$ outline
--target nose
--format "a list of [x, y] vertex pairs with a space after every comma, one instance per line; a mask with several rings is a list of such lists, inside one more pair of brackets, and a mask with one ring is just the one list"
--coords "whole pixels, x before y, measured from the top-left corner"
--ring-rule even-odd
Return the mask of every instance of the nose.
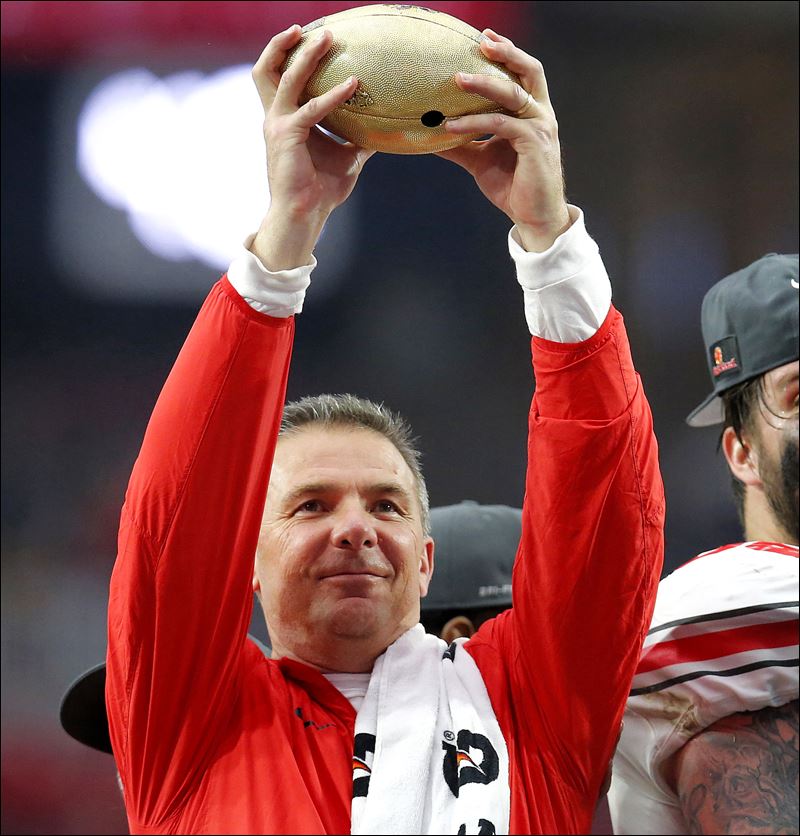
[[356, 550], [374, 547], [377, 543], [377, 534], [372, 516], [364, 509], [349, 508], [343, 510], [335, 516], [334, 522], [331, 532], [331, 540], [333, 545], [338, 548]]

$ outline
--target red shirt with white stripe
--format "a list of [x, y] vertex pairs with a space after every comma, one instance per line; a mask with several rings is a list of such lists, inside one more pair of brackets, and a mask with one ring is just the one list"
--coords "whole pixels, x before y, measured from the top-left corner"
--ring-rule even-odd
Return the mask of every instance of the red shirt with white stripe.
[[681, 834], [687, 832], [677, 797], [663, 778], [664, 765], [691, 737], [723, 718], [736, 713], [783, 705], [798, 698], [798, 547], [781, 543], [751, 542], [725, 546], [702, 554], [660, 582], [655, 612], [633, 683], [624, 718], [625, 726], [614, 762], [614, 776], [609, 798], [615, 834]]

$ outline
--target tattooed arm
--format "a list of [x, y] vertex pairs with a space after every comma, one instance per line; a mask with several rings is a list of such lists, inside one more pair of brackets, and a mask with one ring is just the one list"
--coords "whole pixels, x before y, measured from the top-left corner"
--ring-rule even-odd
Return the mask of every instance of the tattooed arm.
[[798, 834], [798, 700], [779, 707], [735, 714], [718, 721], [690, 740], [674, 757], [674, 784], [690, 833], [791, 834]]

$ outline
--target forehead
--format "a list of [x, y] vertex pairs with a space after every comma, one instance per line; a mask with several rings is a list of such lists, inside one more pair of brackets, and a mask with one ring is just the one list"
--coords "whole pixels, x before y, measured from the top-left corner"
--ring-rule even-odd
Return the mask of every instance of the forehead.
[[328, 427], [311, 425], [279, 438], [272, 469], [271, 482], [288, 487], [299, 482], [318, 479], [328, 482], [335, 481], [369, 480], [391, 478], [409, 486], [413, 483], [414, 477], [407, 463], [392, 442], [379, 433], [366, 428]]

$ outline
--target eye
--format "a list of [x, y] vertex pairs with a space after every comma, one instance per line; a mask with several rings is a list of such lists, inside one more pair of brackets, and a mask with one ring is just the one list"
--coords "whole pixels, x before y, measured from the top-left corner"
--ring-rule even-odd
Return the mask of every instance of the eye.
[[797, 382], [796, 382], [790, 386], [787, 401], [788, 411], [791, 413], [797, 414], [800, 401]]
[[391, 513], [399, 513], [399, 509], [395, 503], [389, 500], [383, 499], [377, 501], [374, 506], [374, 510], [378, 513], [384, 514]]
[[294, 513], [318, 513], [324, 510], [322, 503], [317, 499], [311, 499], [305, 501], [297, 507]]

